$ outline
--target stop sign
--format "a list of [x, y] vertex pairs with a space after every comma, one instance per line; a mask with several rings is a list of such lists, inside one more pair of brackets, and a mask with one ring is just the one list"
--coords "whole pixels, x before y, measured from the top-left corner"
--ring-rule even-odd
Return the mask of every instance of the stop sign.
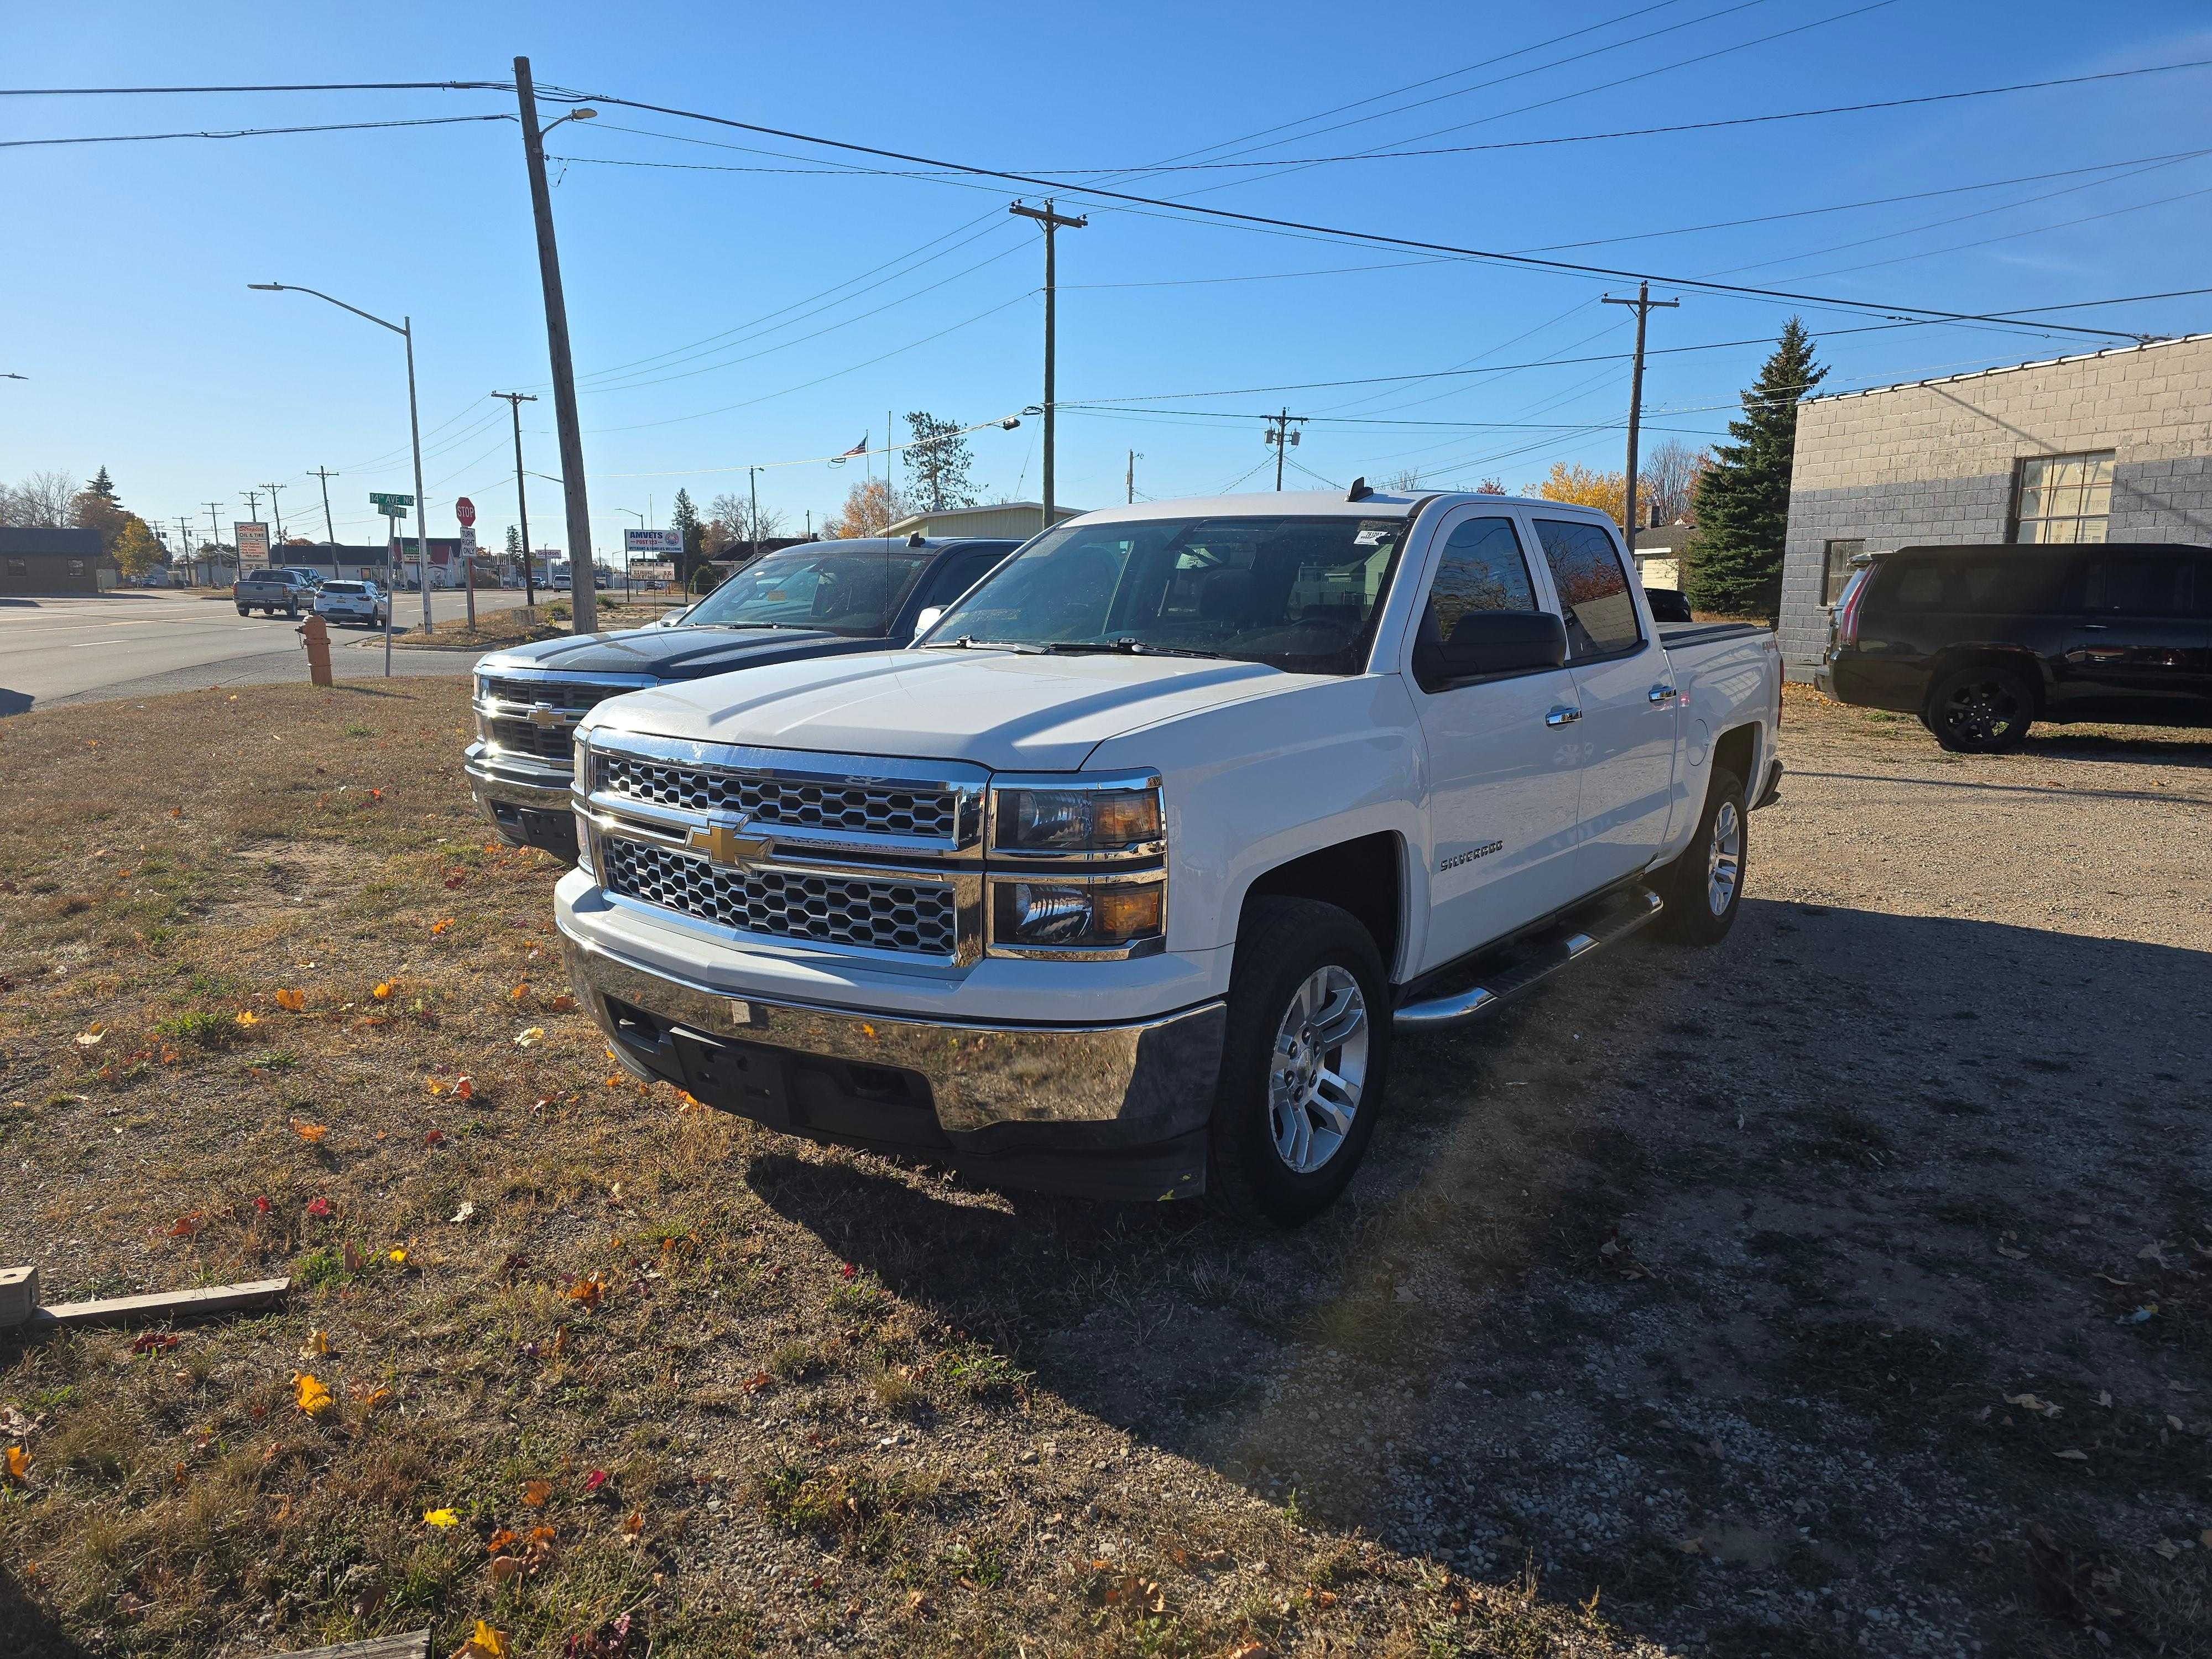
[[465, 528], [473, 526], [477, 515], [473, 503], [468, 497], [458, 498], [455, 503], [456, 516], [460, 525]]

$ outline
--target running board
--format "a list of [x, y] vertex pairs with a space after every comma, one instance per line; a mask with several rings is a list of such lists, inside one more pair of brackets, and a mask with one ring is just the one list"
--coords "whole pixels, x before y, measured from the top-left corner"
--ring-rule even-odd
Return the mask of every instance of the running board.
[[1521, 959], [1484, 978], [1483, 982], [1454, 993], [1419, 1000], [1397, 1007], [1392, 1018], [1398, 1031], [1431, 1031], [1458, 1025], [1486, 1015], [1513, 997], [1527, 992], [1579, 958], [1626, 938], [1655, 920], [1664, 907], [1657, 893], [1639, 888], [1590, 915], [1564, 924], [1531, 941]]

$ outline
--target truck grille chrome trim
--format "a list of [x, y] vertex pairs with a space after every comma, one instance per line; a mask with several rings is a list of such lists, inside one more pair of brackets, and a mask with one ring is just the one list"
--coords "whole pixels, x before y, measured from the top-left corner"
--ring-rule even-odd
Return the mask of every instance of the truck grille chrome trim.
[[951, 842], [958, 828], [959, 802], [954, 792], [658, 763], [617, 753], [603, 756], [599, 762], [598, 790], [605, 795], [693, 811], [732, 811], [757, 824], [797, 830], [829, 830]]
[[611, 834], [599, 838], [601, 879], [609, 893], [694, 918], [734, 933], [952, 961], [959, 951], [959, 896], [952, 882], [772, 864], [722, 866], [685, 853]]
[[570, 763], [574, 740], [574, 723], [566, 720], [552, 726], [539, 726], [526, 719], [506, 718], [487, 715], [483, 721], [484, 740], [501, 753], [532, 756], [566, 769]]

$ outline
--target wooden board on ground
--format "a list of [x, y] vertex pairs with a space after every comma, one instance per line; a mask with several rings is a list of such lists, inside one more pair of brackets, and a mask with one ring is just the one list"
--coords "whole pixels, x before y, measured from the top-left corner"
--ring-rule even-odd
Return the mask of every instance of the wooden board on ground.
[[289, 1277], [194, 1289], [50, 1305], [40, 1308], [33, 1317], [35, 1326], [125, 1324], [143, 1320], [186, 1319], [254, 1308], [280, 1300], [289, 1292]]
[[412, 1632], [272, 1656], [272, 1659], [426, 1659], [431, 1632], [428, 1627]]

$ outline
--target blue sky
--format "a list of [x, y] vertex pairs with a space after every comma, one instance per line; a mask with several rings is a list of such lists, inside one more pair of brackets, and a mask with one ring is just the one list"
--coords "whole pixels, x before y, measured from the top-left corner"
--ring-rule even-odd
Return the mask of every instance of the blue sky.
[[[1492, 250], [1542, 250], [1603, 264], [1978, 313], [2204, 286], [2212, 173], [2212, 70], [1765, 126], [1328, 166], [1142, 173], [1165, 158], [1289, 160], [1387, 145], [1497, 143], [1888, 99], [2212, 56], [2212, 26], [2185, 0], [2087, 8], [2036, 0], [1709, 0], [1237, 7], [1127, 2], [1112, 6], [253, 5], [15, 7], [0, 18], [9, 86], [503, 78], [520, 51], [541, 82], [1013, 170], [1129, 168], [1123, 189]], [[327, 465], [340, 538], [374, 540], [368, 490], [411, 490], [398, 340], [307, 298], [248, 292], [255, 280], [306, 284], [416, 325], [432, 532], [453, 532], [452, 499], [471, 495], [493, 545], [514, 511], [505, 390], [546, 391], [547, 356], [519, 135], [504, 121], [278, 137], [0, 149], [12, 251], [0, 264], [0, 469], [110, 469], [127, 502], [150, 517], [243, 517], [242, 489], [279, 481], [286, 526], [322, 533], [314, 467]], [[687, 485], [702, 506], [759, 464], [762, 502], [819, 522], [859, 471], [782, 464], [839, 452], [912, 408], [973, 423], [1040, 397], [1041, 239], [993, 182], [846, 172], [804, 146], [609, 106], [553, 136], [555, 192], [599, 547]], [[1556, 459], [1620, 465], [1629, 321], [1597, 298], [1624, 285], [1094, 205], [1060, 243], [1060, 399], [1137, 405], [1067, 411], [1060, 425], [1059, 497], [1085, 507], [1121, 500], [1127, 451], [1147, 496], [1273, 487], [1261, 411], [1315, 415], [1293, 459], [1331, 483], [1419, 466], [1426, 483], [1534, 482]], [[508, 93], [355, 93], [0, 100], [0, 138], [511, 112]], [[1875, 319], [1802, 307], [1837, 389], [2065, 354], [2094, 342], [1951, 325], [1832, 334]], [[1645, 387], [1651, 439], [1717, 435], [1761, 345], [1655, 356]], [[1790, 307], [1685, 291], [1680, 309], [1654, 313], [1654, 348], [1771, 337]], [[1035, 496], [1036, 421], [972, 440], [982, 491]], [[2210, 295], [2067, 315], [2161, 334], [2212, 327]], [[1496, 374], [1226, 396], [1197, 394], [1595, 356]], [[549, 398], [524, 409], [528, 467], [558, 473]], [[561, 540], [556, 486], [531, 480], [534, 539]], [[1940, 190], [1955, 193], [1833, 212], [1813, 210]], [[1723, 228], [1686, 228], [1785, 212], [1806, 216]], [[1208, 149], [1291, 122], [1258, 147]]]

